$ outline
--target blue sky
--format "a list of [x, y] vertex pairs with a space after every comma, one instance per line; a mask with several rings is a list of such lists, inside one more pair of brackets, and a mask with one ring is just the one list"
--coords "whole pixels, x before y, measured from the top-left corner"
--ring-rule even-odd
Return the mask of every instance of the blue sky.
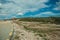
[[42, 17], [55, 16], [60, 16], [60, 0], [0, 0], [0, 19], [4, 19], [16, 17], [16, 18], [27, 17]]

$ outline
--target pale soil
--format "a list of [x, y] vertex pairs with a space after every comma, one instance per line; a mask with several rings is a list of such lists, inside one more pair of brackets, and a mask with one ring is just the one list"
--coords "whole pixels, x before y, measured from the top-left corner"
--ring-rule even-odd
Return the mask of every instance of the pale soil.
[[[9, 33], [13, 31], [13, 27], [14, 28], [14, 32], [13, 39], [16, 40], [60, 40], [60, 27], [59, 29], [60, 25], [52, 24], [41, 24], [38, 22], [39, 23], [35, 22], [27, 22], [21, 21], [23, 22], [15, 21], [0, 21], [0, 39], [4, 40], [9, 39]], [[42, 29], [44, 31], [48, 30], [49, 31], [50, 28], [51, 30], [53, 31], [43, 33], [41, 32], [43, 31], [39, 32], [33, 32], [33, 30], [26, 30], [24, 27], [24, 26], [28, 28], [34, 29], [38, 29], [40, 31]], [[40, 34], [40, 36], [38, 35], [36, 34]], [[55, 26], [56, 26], [56, 27], [55, 28]], [[3, 32], [3, 33], [2, 34], [2, 32]]]
[[[43, 40], [42, 37], [37, 36], [39, 35], [35, 36], [36, 35], [32, 32], [29, 32], [22, 27], [24, 26], [20, 25], [20, 26], [15, 23], [14, 23], [15, 35], [15, 39], [13, 40]], [[16, 37], [17, 37], [17, 38], [16, 39]]]
[[[44, 40], [40, 37], [38, 36], [34, 36], [36, 35], [32, 32], [28, 32], [27, 29], [26, 31], [22, 25], [20, 25], [20, 26], [12, 21], [0, 21], [0, 40], [9, 40], [10, 37], [12, 40]], [[14, 29], [14, 33], [12, 38], [9, 36], [13, 33], [13, 29]], [[11, 34], [11, 32], [12, 32], [12, 33]], [[10, 33], [10, 34], [9, 35], [9, 33]]]
[[5, 40], [9, 39], [9, 33], [13, 31], [13, 23], [12, 25], [11, 21], [0, 21], [0, 40]]
[[[35, 38], [37, 38], [36, 40], [38, 40], [37, 36], [41, 38], [39, 40], [60, 40], [60, 25], [56, 25], [56, 24], [42, 24], [38, 22], [24, 22], [24, 21], [15, 21], [15, 23], [19, 24], [20, 26], [24, 27], [25, 26], [26, 28], [29, 28], [26, 31], [28, 31], [29, 33], [31, 32], [31, 33], [33, 33], [31, 34], [32, 37], [34, 38], [32, 40], [35, 40]], [[39, 31], [40, 30], [41, 32], [32, 32], [35, 31], [35, 29]], [[35, 34], [40, 34], [40, 36]], [[47, 31], [47, 32], [44, 32], [44, 31]], [[35, 35], [34, 37], [32, 36]], [[32, 30], [33, 28], [34, 30]], [[42, 33], [43, 31], [44, 33]], [[31, 29], [29, 30], [29, 29]], [[34, 34], [32, 35], [32, 34]], [[42, 31], [41, 30], [42, 30]], [[30, 34], [29, 34], [30, 35]], [[41, 36], [42, 35], [42, 36]], [[29, 39], [29, 38], [28, 38]], [[31, 40], [31, 39], [30, 39]]]

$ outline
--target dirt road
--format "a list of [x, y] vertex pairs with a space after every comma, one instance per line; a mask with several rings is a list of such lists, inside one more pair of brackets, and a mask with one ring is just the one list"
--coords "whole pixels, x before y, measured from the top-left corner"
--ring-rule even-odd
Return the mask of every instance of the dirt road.
[[13, 31], [13, 23], [12, 25], [11, 21], [0, 21], [0, 40], [8, 40], [9, 38], [9, 33]]

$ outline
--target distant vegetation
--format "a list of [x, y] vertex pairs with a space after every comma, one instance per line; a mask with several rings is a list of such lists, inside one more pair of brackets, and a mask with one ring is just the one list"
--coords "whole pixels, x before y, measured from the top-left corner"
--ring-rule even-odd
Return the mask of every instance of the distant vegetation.
[[[16, 18], [18, 19], [14, 18], [11, 20], [17, 20], [15, 21], [14, 22], [23, 27], [25, 27], [23, 28], [29, 32], [33, 32], [35, 35], [36, 37], [37, 35], [42, 38], [44, 39], [42, 40], [58, 40], [59, 38], [60, 32], [60, 17], [43, 17], [37, 18], [39, 17], [33, 18], [34, 17], [31, 17], [27, 18]], [[59, 24], [59, 25], [55, 25], [58, 24]], [[16, 38], [18, 38], [17, 36]], [[48, 25], [48, 23], [49, 23], [49, 24]]]
[[20, 18], [19, 21], [25, 21], [34, 22], [38, 22], [49, 23], [53, 23], [60, 24], [60, 17], [43, 17], [37, 18], [39, 17], [33, 18], [34, 17], [30, 18]]

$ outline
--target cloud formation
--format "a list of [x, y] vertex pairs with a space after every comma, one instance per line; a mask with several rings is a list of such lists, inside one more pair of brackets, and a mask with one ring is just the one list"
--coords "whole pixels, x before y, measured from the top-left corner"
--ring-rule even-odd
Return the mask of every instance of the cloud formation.
[[[58, 10], [60, 10], [59, 8], [60, 8], [60, 3], [58, 7], [56, 6], [56, 2], [58, 2], [58, 0], [0, 0], [0, 14], [5, 16], [4, 17], [7, 17], [7, 18], [12, 18], [12, 17], [15, 17], [20, 15], [20, 16], [24, 16], [27, 13], [27, 16], [31, 16], [31, 14], [32, 14], [32, 16], [35, 15], [35, 14], [38, 15], [38, 14], [42, 16], [46, 15], [47, 16], [47, 15], [53, 15], [54, 13], [53, 12], [55, 12], [56, 10], [58, 11]], [[30, 14], [29, 12], [31, 12]], [[6, 13], [7, 15], [5, 15]], [[36, 13], [34, 14], [34, 13]], [[29, 13], [29, 14], [28, 13]], [[33, 13], [33, 14], [32, 13]], [[3, 16], [2, 17], [3, 17]]]
[[57, 4], [55, 5], [58, 5], [53, 9], [56, 10], [60, 10], [60, 1], [55, 3]]
[[[50, 12], [43, 12], [39, 14], [33, 16], [38, 17], [44, 17], [45, 16], [46, 17], [53, 16], [57, 14], [53, 14], [55, 13], [48, 11]], [[42, 16], [42, 15], [43, 15], [43, 16]]]
[[48, 7], [48, 6], [44, 4], [49, 1], [47, 0], [0, 0], [0, 9], [1, 7], [0, 11], [2, 11], [0, 13], [3, 14], [15, 14], [13, 13], [18, 14], [18, 12], [22, 13], [23, 15], [24, 11], [34, 11], [40, 8]]

